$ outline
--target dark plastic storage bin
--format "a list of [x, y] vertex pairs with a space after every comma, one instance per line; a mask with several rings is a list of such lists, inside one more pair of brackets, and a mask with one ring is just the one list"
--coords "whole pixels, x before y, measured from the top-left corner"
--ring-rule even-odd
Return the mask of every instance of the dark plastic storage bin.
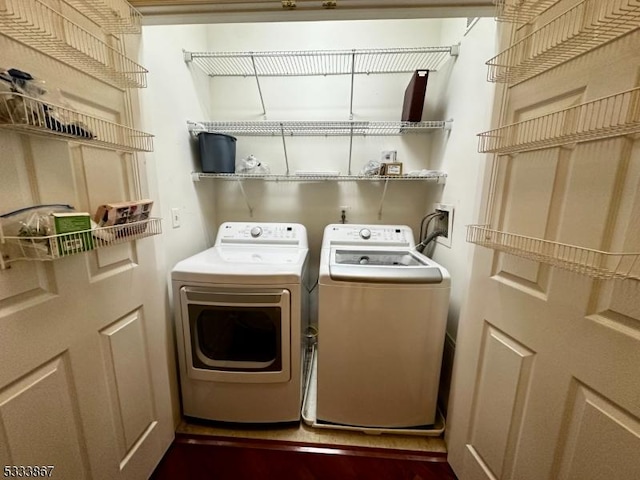
[[235, 173], [236, 138], [226, 134], [202, 132], [198, 135], [202, 173]]

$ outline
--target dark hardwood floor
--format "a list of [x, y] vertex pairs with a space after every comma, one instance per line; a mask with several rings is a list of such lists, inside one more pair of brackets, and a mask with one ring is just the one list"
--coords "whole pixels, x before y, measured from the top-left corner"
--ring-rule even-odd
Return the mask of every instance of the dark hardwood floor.
[[152, 476], [151, 480], [232, 480], [324, 480], [358, 480], [362, 479], [419, 480], [457, 480], [446, 460], [446, 454], [374, 448], [292, 443], [293, 442], [178, 434], [172, 445]]

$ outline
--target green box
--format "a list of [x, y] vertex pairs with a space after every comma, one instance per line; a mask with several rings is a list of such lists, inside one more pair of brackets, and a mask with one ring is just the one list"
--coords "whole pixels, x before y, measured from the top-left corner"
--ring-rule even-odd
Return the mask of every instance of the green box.
[[72, 212], [70, 213], [52, 213], [55, 235], [60, 235], [56, 239], [57, 256], [64, 256], [94, 249], [94, 243], [91, 228], [91, 222], [89, 213]]

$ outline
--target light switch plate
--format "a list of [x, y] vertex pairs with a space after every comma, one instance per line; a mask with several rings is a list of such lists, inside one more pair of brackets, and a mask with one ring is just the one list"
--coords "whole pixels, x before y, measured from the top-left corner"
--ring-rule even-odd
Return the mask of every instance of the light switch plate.
[[171, 219], [173, 229], [181, 227], [180, 226], [180, 209], [178, 208], [172, 208], [171, 211]]

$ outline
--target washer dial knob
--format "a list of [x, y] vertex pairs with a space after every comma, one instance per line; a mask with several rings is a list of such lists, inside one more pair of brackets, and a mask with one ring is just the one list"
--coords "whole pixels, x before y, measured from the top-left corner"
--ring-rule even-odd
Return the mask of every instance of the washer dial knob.
[[260, 236], [263, 232], [262, 228], [258, 226], [254, 226], [250, 231], [251, 236], [254, 238], [256, 238]]
[[371, 236], [371, 232], [369, 229], [365, 228], [362, 228], [359, 233], [361, 238], [365, 240], [368, 240]]

